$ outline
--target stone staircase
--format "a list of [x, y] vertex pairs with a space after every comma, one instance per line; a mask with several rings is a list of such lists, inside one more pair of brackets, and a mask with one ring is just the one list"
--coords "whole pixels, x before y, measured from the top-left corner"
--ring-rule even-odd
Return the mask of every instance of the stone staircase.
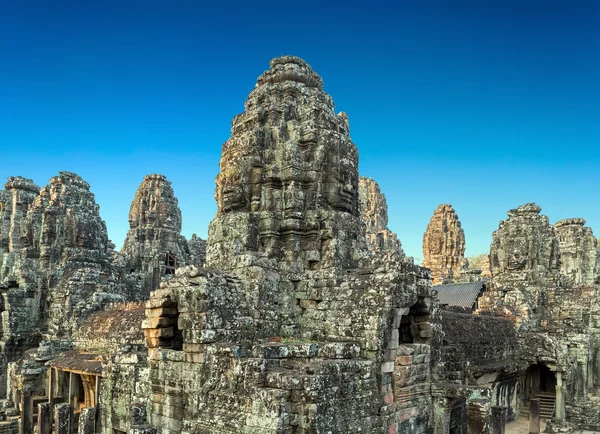
[[[555, 408], [555, 393], [549, 392], [540, 392], [534, 397], [540, 400], [540, 417], [546, 419], [550, 419], [554, 416]], [[529, 409], [528, 404], [521, 409], [521, 414], [524, 415], [529, 416]]]

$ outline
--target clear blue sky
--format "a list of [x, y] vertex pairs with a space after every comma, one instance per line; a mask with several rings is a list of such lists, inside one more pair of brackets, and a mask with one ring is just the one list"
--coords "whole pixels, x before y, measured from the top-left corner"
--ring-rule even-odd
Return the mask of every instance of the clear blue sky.
[[441, 203], [453, 203], [466, 232], [468, 254], [488, 252], [492, 232], [509, 209], [533, 200], [553, 222], [566, 217], [584, 217], [600, 236], [600, 1], [550, 1], [474, 0], [362, 2], [305, 2], [97, 1], [42, 1], [0, 0], [0, 178], [16, 175], [32, 178], [42, 186], [61, 169], [76, 172], [91, 184], [112, 238], [120, 247], [128, 227], [127, 214], [135, 192], [145, 173], [163, 173], [171, 180], [183, 212], [184, 236], [195, 232], [204, 237], [216, 209], [213, 194], [221, 145], [228, 137], [232, 116], [242, 111], [245, 98], [271, 58], [286, 54], [302, 56], [322, 77], [339, 110], [349, 113], [352, 138], [360, 150], [360, 174], [376, 178], [388, 198], [391, 229], [398, 233], [408, 254], [421, 258], [422, 235], [435, 207]]

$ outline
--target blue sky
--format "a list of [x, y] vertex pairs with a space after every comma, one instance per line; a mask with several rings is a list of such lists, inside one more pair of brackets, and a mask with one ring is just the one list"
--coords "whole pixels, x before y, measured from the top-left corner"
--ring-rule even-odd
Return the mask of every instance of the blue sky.
[[127, 214], [135, 192], [145, 173], [164, 173], [172, 182], [183, 213], [184, 236], [195, 232], [204, 238], [216, 208], [213, 197], [221, 145], [229, 136], [230, 123], [271, 58], [286, 54], [301, 56], [323, 77], [326, 91], [332, 95], [337, 110], [349, 113], [352, 137], [360, 151], [360, 174], [377, 179], [388, 199], [391, 229], [398, 233], [408, 254], [421, 258], [422, 235], [435, 207], [441, 203], [453, 203], [466, 232], [468, 255], [488, 252], [492, 234], [509, 209], [534, 200], [553, 221], [568, 217], [584, 217], [600, 236], [600, 3], [594, 0], [552, 1], [473, 0], [369, 2], [271, 2], [127, 1], [3, 1], [0, 5], [0, 179], [16, 174], [31, 178], [42, 186], [61, 169], [76, 172], [91, 184], [112, 238], [120, 247], [128, 229]]

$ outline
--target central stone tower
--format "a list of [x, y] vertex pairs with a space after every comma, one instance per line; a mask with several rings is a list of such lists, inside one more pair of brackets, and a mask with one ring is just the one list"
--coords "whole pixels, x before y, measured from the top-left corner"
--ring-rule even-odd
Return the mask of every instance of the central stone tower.
[[343, 113], [336, 115], [331, 97], [323, 91], [322, 78], [301, 58], [286, 56], [271, 60], [271, 68], [259, 77], [245, 104], [245, 112], [234, 118], [230, 138], [223, 146], [215, 195], [219, 210], [210, 227], [207, 254], [207, 265], [227, 270], [237, 268], [241, 257], [248, 255], [266, 257], [287, 265], [291, 271], [333, 267], [354, 268], [364, 245], [364, 225], [359, 217], [358, 198], [358, 151], [350, 138], [347, 116]]

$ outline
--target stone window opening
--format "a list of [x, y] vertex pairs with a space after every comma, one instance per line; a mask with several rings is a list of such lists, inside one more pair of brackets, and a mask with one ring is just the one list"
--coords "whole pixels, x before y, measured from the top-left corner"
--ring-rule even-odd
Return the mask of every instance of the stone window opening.
[[400, 344], [423, 343], [428, 342], [432, 334], [430, 321], [429, 308], [423, 297], [419, 297], [418, 301], [410, 309], [407, 315], [402, 316], [399, 331]]
[[179, 311], [177, 302], [170, 297], [166, 297], [157, 307], [148, 309], [149, 312], [144, 323], [146, 343], [149, 348], [157, 348], [170, 349], [178, 351], [183, 350], [183, 333], [179, 326]]
[[175, 274], [175, 271], [177, 267], [177, 256], [173, 254], [170, 251], [165, 254], [165, 275], [171, 275]]

